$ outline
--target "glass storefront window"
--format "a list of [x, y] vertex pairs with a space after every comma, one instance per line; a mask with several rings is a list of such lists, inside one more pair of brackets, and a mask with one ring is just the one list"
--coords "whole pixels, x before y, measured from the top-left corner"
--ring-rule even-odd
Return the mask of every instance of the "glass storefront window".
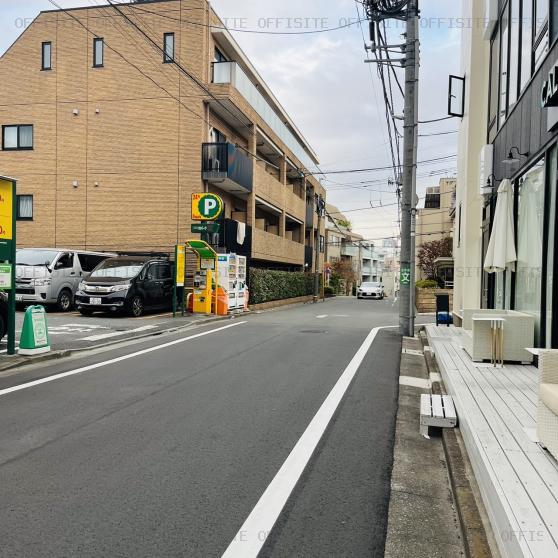
[[544, 208], [545, 194], [544, 171], [544, 158], [524, 174], [518, 182], [517, 247], [517, 255], [518, 259], [516, 272], [515, 309], [533, 315], [536, 323], [535, 330], [535, 337], [539, 343], [541, 300], [542, 264], [542, 243], [544, 223]]
[[554, 298], [553, 288], [554, 256], [555, 246], [554, 242], [556, 231], [556, 189], [558, 160], [557, 153], [557, 148], [555, 145], [550, 152], [548, 158], [548, 172], [549, 196], [547, 201], [548, 209], [548, 231], [547, 235], [548, 241], [547, 253], [546, 282], [546, 311], [545, 344], [547, 348], [552, 348], [552, 313]]

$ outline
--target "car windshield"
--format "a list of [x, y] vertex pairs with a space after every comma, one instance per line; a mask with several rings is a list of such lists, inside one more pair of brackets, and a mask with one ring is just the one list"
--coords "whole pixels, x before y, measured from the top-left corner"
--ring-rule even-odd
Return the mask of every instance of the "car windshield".
[[90, 278], [94, 279], [97, 278], [101, 278], [130, 279], [138, 275], [143, 267], [145, 262], [128, 260], [124, 261], [120, 260], [105, 260], [91, 273]]
[[380, 287], [380, 283], [374, 282], [366, 282], [368, 283], [363, 283], [361, 286], [361, 288], [366, 289], [371, 289], [378, 288]]
[[25, 249], [21, 249], [16, 252], [16, 263], [20, 265], [35, 266], [43, 266], [45, 265], [50, 266], [58, 253], [58, 251]]

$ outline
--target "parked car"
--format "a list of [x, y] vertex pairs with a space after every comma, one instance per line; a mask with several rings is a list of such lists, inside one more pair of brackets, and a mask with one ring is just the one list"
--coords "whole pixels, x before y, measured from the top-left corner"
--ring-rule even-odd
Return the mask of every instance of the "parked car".
[[357, 299], [371, 298], [376, 299], [382, 300], [385, 296], [384, 287], [381, 283], [377, 282], [366, 282], [361, 284], [357, 291]]
[[7, 293], [0, 291], [0, 341], [5, 336], [7, 331], [8, 317], [8, 297]]
[[16, 302], [50, 305], [56, 305], [60, 311], [67, 312], [73, 307], [74, 297], [80, 281], [87, 277], [99, 263], [115, 254], [95, 252], [39, 248], [26, 248], [17, 250], [16, 255]]
[[84, 315], [90, 315], [96, 311], [113, 313], [122, 312], [138, 318], [147, 309], [168, 309], [172, 307], [173, 278], [173, 264], [167, 257], [155, 256], [140, 256], [130, 255], [110, 258], [105, 260], [95, 268], [87, 280], [81, 282], [76, 297], [76, 304], [79, 311]]

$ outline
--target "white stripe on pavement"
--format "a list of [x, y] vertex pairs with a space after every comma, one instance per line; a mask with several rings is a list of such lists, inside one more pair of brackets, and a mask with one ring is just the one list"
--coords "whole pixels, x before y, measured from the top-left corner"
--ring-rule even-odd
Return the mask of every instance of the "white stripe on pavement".
[[310, 459], [371, 346], [379, 331], [385, 328], [380, 327], [372, 329], [313, 418], [305, 431], [291, 452], [222, 556], [222, 558], [256, 558], [264, 544], [293, 490], [304, 471]]
[[26, 383], [0, 390], [0, 396], [27, 389], [43, 384], [99, 368], [117, 363], [169, 347], [188, 341], [219, 332], [247, 323], [246, 321], [241, 321], [208, 331], [193, 335], [129, 354], [102, 362], [94, 364], [73, 370]]
[[80, 339], [77, 341], [96, 341], [109, 338], [121, 336], [131, 333], [136, 333], [153, 329], [156, 329], [156, 326], [152, 325], [148, 325], [137, 328], [129, 330], [112, 332], [111, 333], [99, 334], [86, 337]]

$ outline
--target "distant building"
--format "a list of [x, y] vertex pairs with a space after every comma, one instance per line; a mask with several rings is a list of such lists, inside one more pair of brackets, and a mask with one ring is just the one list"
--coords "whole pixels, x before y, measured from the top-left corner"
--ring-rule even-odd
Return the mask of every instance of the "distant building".
[[[426, 242], [440, 240], [446, 237], [451, 237], [453, 230], [453, 225], [455, 209], [455, 204], [456, 188], [457, 182], [455, 178], [442, 178], [437, 186], [427, 188], [426, 195], [423, 208], [418, 209], [416, 223], [416, 253], [418, 254], [421, 246]], [[417, 280], [425, 278], [417, 264], [416, 276]]]

